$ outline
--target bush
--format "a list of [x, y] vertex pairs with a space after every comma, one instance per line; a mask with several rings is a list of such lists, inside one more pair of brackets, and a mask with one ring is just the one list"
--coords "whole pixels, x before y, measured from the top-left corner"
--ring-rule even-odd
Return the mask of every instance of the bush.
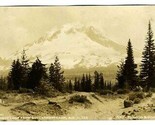
[[151, 93], [152, 92], [155, 92], [155, 88], [150, 88]]
[[125, 89], [118, 89], [117, 92], [117, 94], [125, 94], [129, 93], [129, 90]]
[[47, 81], [42, 81], [40, 85], [39, 86], [35, 88], [35, 91], [39, 94], [44, 95], [49, 97], [50, 96], [55, 97], [57, 92], [52, 85], [46, 82]]
[[86, 96], [82, 95], [76, 95], [72, 96], [69, 100], [69, 103], [77, 102], [82, 103], [91, 103], [87, 98]]
[[146, 97], [152, 97], [152, 92], [148, 92], [146, 95]]
[[144, 99], [145, 97], [144, 93], [142, 92], [134, 92], [130, 94], [129, 95], [129, 100], [132, 100], [133, 101], [137, 98]]
[[102, 90], [104, 91], [100, 91], [100, 95], [103, 95], [112, 94], [110, 95], [114, 94], [111, 90]]
[[129, 100], [124, 100], [124, 107], [126, 108], [134, 106], [133, 105], [133, 101]]
[[134, 104], [139, 104], [141, 101], [141, 99], [139, 98], [135, 98], [134, 100]]

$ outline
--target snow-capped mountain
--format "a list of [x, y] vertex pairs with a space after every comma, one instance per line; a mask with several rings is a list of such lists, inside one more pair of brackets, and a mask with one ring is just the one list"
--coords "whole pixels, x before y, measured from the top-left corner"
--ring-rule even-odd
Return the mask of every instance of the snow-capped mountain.
[[[29, 57], [31, 61], [34, 61], [38, 56], [42, 61], [44, 63], [49, 64], [54, 61], [56, 55], [57, 56], [58, 56], [63, 67], [68, 69], [78, 67], [95, 67], [106, 66], [111, 64], [120, 62], [121, 58], [124, 58], [126, 55], [126, 47], [118, 44], [104, 37], [95, 27], [91, 26], [86, 26], [79, 24], [70, 24], [66, 25], [62, 26], [64, 27], [52, 29], [49, 33], [42, 37], [32, 44], [27, 45], [23, 48], [28, 51], [26, 51], [27, 56]], [[22, 50], [19, 50], [12, 58], [16, 58], [22, 56], [20, 55]], [[137, 51], [133, 51], [137, 58], [139, 54]]]

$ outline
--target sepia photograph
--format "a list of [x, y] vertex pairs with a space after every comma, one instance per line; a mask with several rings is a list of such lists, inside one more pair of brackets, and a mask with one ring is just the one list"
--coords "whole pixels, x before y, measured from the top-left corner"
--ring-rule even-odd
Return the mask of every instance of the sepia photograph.
[[62, 121], [97, 120], [155, 120], [155, 31], [155, 6], [144, 5], [138, 6], [120, 6], [115, 6], [11, 6], [0, 7], [0, 121]]

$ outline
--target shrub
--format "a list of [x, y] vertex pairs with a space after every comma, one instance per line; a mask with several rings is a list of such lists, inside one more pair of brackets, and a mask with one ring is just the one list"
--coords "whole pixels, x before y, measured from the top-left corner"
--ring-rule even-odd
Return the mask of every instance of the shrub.
[[133, 100], [137, 98], [144, 99], [145, 97], [145, 96], [143, 92], [134, 92], [130, 94], [129, 95], [129, 100], [135, 101]]
[[53, 86], [45, 81], [42, 81], [39, 86], [35, 88], [35, 91], [39, 94], [47, 96], [52, 96], [52, 97], [56, 96], [57, 91], [55, 90]]
[[133, 101], [129, 100], [124, 100], [124, 106], [125, 108], [130, 107], [134, 106], [133, 105]]
[[146, 95], [146, 97], [152, 97], [152, 92], [148, 92]]
[[125, 89], [118, 89], [117, 92], [117, 94], [124, 94], [129, 93], [129, 90]]
[[100, 90], [100, 95], [104, 95], [111, 94], [111, 95], [114, 94], [111, 90], [102, 90], [101, 92]]
[[155, 92], [155, 88], [150, 88], [151, 93], [152, 92]]
[[86, 96], [82, 95], [76, 95], [72, 96], [69, 100], [69, 103], [77, 102], [82, 103], [91, 103], [87, 98]]
[[134, 100], [134, 104], [139, 104], [141, 101], [141, 99], [139, 98], [135, 98]]

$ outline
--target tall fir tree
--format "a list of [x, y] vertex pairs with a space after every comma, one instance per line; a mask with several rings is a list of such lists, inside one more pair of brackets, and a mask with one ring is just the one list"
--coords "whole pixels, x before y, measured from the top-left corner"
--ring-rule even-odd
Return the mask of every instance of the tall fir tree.
[[21, 87], [22, 79], [22, 66], [18, 58], [16, 62], [15, 59], [12, 64], [11, 70], [8, 77], [9, 87], [9, 89], [13, 89], [17, 90]]
[[124, 64], [125, 66], [124, 62], [123, 60], [119, 66], [116, 67], [118, 67], [118, 71], [117, 72], [116, 77], [118, 88], [123, 89], [125, 88], [125, 81], [126, 83], [125, 76]]
[[74, 85], [74, 90], [77, 91], [78, 91], [78, 87], [77, 78], [75, 76]]
[[130, 39], [129, 38], [127, 49], [127, 55], [124, 66], [124, 72], [126, 83], [126, 85], [127, 83], [130, 89], [136, 88], [135, 87], [137, 84], [137, 75], [138, 71], [136, 70], [137, 66], [134, 62], [133, 50], [132, 47]]
[[26, 51], [24, 50], [23, 49], [21, 58], [22, 72], [22, 83], [21, 87], [25, 88], [29, 86], [27, 84], [28, 80], [28, 75], [30, 71], [29, 62], [28, 58], [27, 60]]
[[83, 75], [81, 81], [81, 91], [85, 91], [86, 82], [86, 78], [84, 74]]
[[89, 73], [88, 80], [87, 88], [88, 92], [91, 92], [92, 90], [92, 83], [91, 76]]
[[63, 84], [65, 80], [63, 73], [64, 75], [64, 71], [60, 71], [62, 70], [61, 65], [59, 61], [59, 58], [56, 56], [54, 64], [52, 62], [50, 68], [49, 67], [49, 72], [50, 74], [49, 79], [52, 84], [57, 90], [62, 91], [63, 89]]
[[100, 73], [100, 77], [99, 81], [100, 85], [100, 89], [103, 90], [104, 88], [104, 80], [103, 73]]
[[96, 70], [94, 73], [94, 91], [100, 90], [99, 89], [99, 74]]
[[69, 92], [72, 93], [73, 89], [72, 81], [70, 79], [69, 81]]
[[28, 76], [29, 77], [28, 88], [33, 89], [35, 89], [36, 86], [37, 88], [40, 84], [41, 80], [47, 78], [46, 70], [45, 65], [45, 63], [44, 65], [38, 57], [36, 60], [32, 65], [31, 71], [30, 72]]
[[145, 86], [147, 90], [149, 90], [151, 86], [152, 87], [155, 87], [155, 81], [154, 83], [155, 79], [154, 81], [155, 77], [155, 48], [153, 36], [153, 32], [151, 27], [151, 23], [149, 22], [148, 26], [148, 30], [146, 38], [146, 44], [143, 51], [142, 55], [141, 68], [140, 76], [141, 80], [141, 84], [144, 88]]

